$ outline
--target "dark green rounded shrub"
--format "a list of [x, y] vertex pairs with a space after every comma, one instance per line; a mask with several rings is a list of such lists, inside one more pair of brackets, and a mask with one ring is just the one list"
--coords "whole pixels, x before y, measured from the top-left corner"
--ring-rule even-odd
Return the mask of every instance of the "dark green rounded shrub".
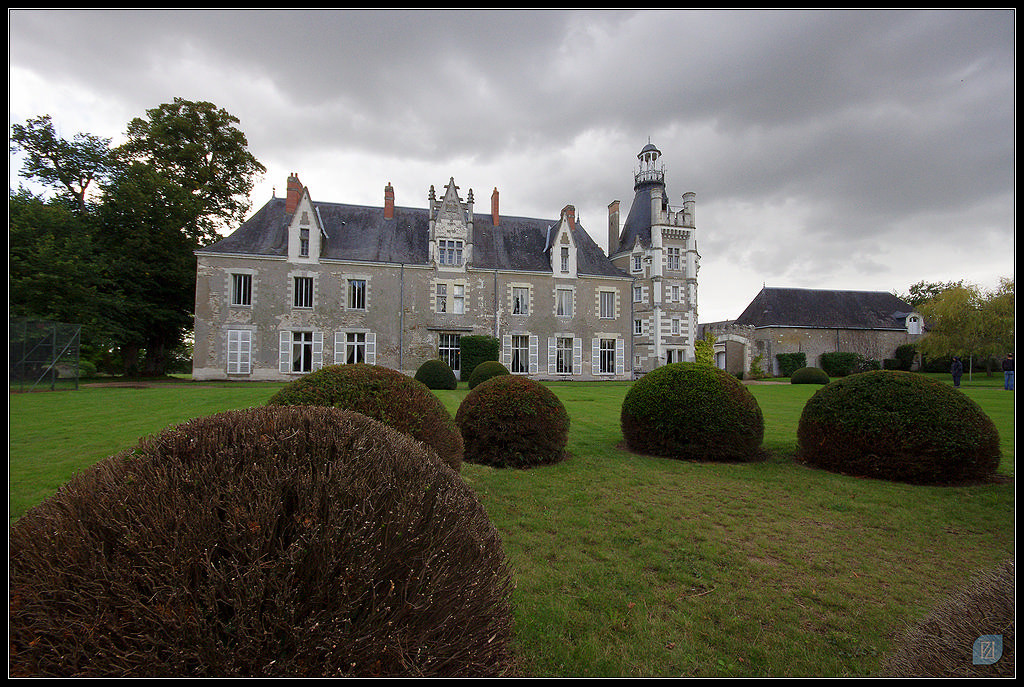
[[500, 676], [510, 673], [512, 576], [498, 535], [471, 488], [424, 444], [357, 413], [321, 407], [261, 407], [198, 419], [170, 429], [78, 474], [50, 499], [25, 513], [9, 530], [9, 671], [15, 676], [154, 677]]
[[468, 335], [460, 337], [460, 360], [463, 373], [463, 379], [467, 379], [480, 363], [487, 361], [498, 361], [501, 349], [501, 343], [498, 338], [490, 335]]
[[478, 385], [496, 376], [503, 375], [509, 375], [510, 371], [501, 363], [497, 361], [484, 361], [474, 368], [468, 380], [468, 388], [473, 389]]
[[621, 427], [627, 445], [631, 450], [652, 455], [694, 460], [752, 460], [764, 458], [760, 448], [763, 440], [764, 424], [761, 410], [756, 400], [745, 386], [731, 374], [712, 366], [684, 362], [671, 364], [656, 368], [634, 383], [625, 396], [621, 412]]
[[433, 390], [453, 390], [457, 388], [457, 380], [454, 372], [446, 362], [440, 359], [432, 359], [426, 361], [420, 366], [415, 374], [414, 378]]
[[466, 461], [500, 468], [508, 467], [521, 468], [554, 463], [565, 459], [570, 420], [564, 405], [552, 391], [543, 385], [526, 377], [511, 375], [499, 375], [479, 384], [464, 398], [456, 414], [456, 419], [463, 436]]
[[285, 386], [272, 396], [267, 405], [304, 405], [329, 406], [355, 411], [386, 424], [427, 444], [455, 470], [460, 470], [463, 448], [461, 436], [450, 414], [441, 401], [422, 383], [397, 371], [385, 367], [365, 364], [330, 365], [303, 376]]
[[[944, 600], [894, 644], [897, 649], [884, 660], [880, 677], [909, 678], [913, 677], [958, 678], [1015, 677], [1015, 563], [1011, 558], [994, 569], [978, 573], [963, 586]], [[976, 661], [973, 649], [981, 638], [996, 635], [1001, 638], [1002, 652], [994, 662]]]
[[921, 484], [940, 484], [982, 479], [992, 475], [999, 464], [1001, 453], [998, 433], [994, 424], [975, 402], [955, 388], [915, 373], [880, 370], [861, 373], [834, 381], [815, 392], [804, 407], [798, 426], [798, 457], [809, 464], [839, 473]]
[[822, 369], [813, 367], [803, 367], [793, 372], [790, 378], [791, 384], [828, 384], [830, 380], [827, 374]]

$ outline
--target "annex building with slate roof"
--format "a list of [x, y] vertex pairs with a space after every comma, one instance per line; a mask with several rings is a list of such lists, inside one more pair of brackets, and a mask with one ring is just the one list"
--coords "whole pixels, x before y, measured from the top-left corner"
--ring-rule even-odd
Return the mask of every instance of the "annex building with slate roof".
[[731, 372], [749, 371], [754, 357], [761, 356], [760, 368], [770, 375], [778, 373], [777, 354], [804, 352], [808, 366], [819, 367], [822, 353], [851, 352], [882, 363], [885, 359], [894, 358], [897, 347], [918, 340], [925, 331], [923, 316], [901, 299], [889, 292], [764, 287], [734, 321], [701, 324], [701, 335], [708, 331], [716, 337], [716, 361], [718, 366]]
[[679, 212], [669, 210], [650, 145], [639, 156], [642, 170], [635, 175], [637, 197], [622, 230], [618, 226], [618, 200], [609, 207], [609, 235], [615, 237], [610, 258], [578, 222], [574, 206], [566, 205], [554, 220], [501, 215], [497, 188], [491, 195], [490, 212], [477, 212], [472, 189], [463, 197], [453, 178], [438, 193], [431, 185], [423, 208], [396, 206], [394, 187], [385, 185], [382, 207], [318, 201], [293, 173], [284, 198], [273, 197], [230, 235], [198, 251], [193, 379], [288, 380], [326, 365], [367, 362], [413, 374], [428, 359], [441, 358], [465, 378], [472, 371], [460, 370], [459, 338], [472, 334], [492, 335], [501, 341], [501, 360], [511, 372], [540, 379], [621, 380], [670, 360], [692, 359], [696, 317], [696, 250], [691, 193]]

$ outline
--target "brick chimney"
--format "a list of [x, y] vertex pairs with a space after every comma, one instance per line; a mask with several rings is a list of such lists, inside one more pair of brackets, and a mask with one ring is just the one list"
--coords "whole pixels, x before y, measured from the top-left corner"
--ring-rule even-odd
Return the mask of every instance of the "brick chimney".
[[303, 187], [296, 173], [291, 173], [287, 180], [286, 209], [286, 213], [290, 214], [294, 213], [301, 198], [303, 191]]
[[619, 249], [618, 245], [620, 230], [619, 219], [620, 205], [620, 201], [616, 200], [608, 205], [608, 242], [607, 255], [610, 256]]
[[394, 189], [389, 181], [384, 192], [384, 219], [394, 219]]
[[562, 215], [567, 218], [571, 230], [575, 232], [575, 207], [572, 205], [566, 205], [562, 211]]
[[497, 188], [495, 187], [492, 193], [491, 203], [492, 225], [497, 227], [499, 224], [499, 194]]

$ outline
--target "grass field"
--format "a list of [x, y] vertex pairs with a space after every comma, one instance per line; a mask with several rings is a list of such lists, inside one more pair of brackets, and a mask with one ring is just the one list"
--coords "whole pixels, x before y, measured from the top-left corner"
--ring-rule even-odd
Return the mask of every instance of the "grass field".
[[[500, 531], [515, 572], [516, 644], [520, 673], [533, 676], [871, 676], [904, 629], [972, 575], [1014, 555], [1014, 395], [1001, 390], [1001, 378], [976, 375], [961, 388], [994, 419], [1002, 436], [1001, 480], [971, 487], [922, 487], [840, 476], [804, 467], [793, 460], [800, 411], [816, 386], [780, 384], [751, 385], [765, 415], [768, 461], [749, 464], [703, 464], [634, 455], [622, 449], [618, 418], [627, 383], [551, 383], [571, 414], [570, 459], [557, 465], [523, 471], [503, 471], [467, 464], [461, 469]], [[10, 395], [9, 515], [12, 522], [28, 508], [49, 496], [76, 471], [134, 443], [142, 436], [193, 417], [263, 404], [279, 384], [161, 383], [142, 388], [82, 388], [77, 391]], [[436, 392], [453, 414], [467, 390]]]

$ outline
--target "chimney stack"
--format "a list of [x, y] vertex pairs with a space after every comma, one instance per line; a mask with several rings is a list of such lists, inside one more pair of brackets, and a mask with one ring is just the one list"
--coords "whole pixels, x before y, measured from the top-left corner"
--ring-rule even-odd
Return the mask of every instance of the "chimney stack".
[[575, 207], [572, 205], [568, 205], [563, 208], [562, 212], [563, 216], [567, 217], [569, 224], [571, 230], [575, 231]]
[[394, 215], [394, 189], [389, 181], [385, 188], [384, 197], [384, 219], [393, 219]]
[[499, 225], [499, 194], [497, 188], [495, 187], [492, 193], [491, 204], [492, 223], [494, 227]]
[[618, 246], [620, 230], [619, 217], [619, 211], [620, 201], [616, 200], [611, 202], [608, 207], [608, 243], [607, 254], [609, 257], [618, 250]]
[[291, 173], [287, 180], [286, 209], [286, 214], [292, 214], [295, 212], [303, 193], [303, 187], [296, 173]]

